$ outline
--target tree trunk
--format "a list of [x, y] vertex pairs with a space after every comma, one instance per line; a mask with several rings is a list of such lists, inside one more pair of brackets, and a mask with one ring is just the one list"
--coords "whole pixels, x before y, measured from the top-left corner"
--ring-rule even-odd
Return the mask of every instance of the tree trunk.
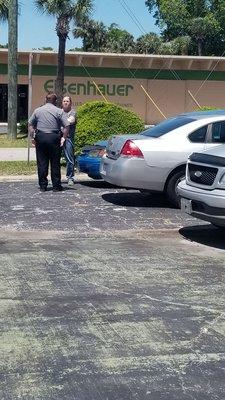
[[84, 35], [83, 42], [83, 48], [84, 52], [87, 52], [87, 39]]
[[16, 139], [17, 135], [17, 52], [18, 30], [18, 0], [10, 0], [9, 3], [8, 32], [8, 94], [8, 137], [12, 139]]
[[57, 71], [57, 77], [55, 83], [55, 92], [58, 98], [57, 103], [58, 106], [61, 107], [62, 98], [63, 96], [64, 76], [65, 56], [66, 41], [66, 37], [61, 35], [59, 37], [58, 60]]
[[203, 46], [202, 39], [200, 38], [197, 39], [198, 49], [198, 56], [202, 56], [202, 48]]

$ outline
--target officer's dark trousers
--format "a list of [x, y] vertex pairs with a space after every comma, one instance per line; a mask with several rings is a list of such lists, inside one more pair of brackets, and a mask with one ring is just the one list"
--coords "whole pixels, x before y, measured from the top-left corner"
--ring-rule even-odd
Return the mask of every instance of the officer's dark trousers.
[[46, 133], [38, 131], [35, 138], [36, 144], [36, 154], [37, 160], [38, 174], [39, 184], [40, 188], [47, 188], [48, 180], [47, 178], [48, 174], [49, 164], [50, 162], [51, 173], [51, 177], [53, 188], [59, 188], [61, 185], [61, 174], [60, 167], [61, 149], [60, 145], [61, 135], [60, 133]]

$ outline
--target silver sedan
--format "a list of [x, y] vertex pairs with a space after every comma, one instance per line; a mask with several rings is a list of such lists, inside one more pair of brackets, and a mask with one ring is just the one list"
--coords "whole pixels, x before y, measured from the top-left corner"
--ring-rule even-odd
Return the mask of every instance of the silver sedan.
[[225, 110], [214, 110], [212, 111], [202, 111], [183, 114], [174, 117], [160, 123], [154, 127], [135, 135], [123, 135], [113, 136], [109, 141], [106, 153], [101, 162], [100, 171], [102, 178], [109, 183], [126, 188], [133, 188], [149, 192], [161, 192], [165, 193], [170, 201], [176, 206], [180, 203], [177, 188], [178, 183], [185, 177], [185, 167], [189, 155], [194, 152], [198, 152], [225, 142]]

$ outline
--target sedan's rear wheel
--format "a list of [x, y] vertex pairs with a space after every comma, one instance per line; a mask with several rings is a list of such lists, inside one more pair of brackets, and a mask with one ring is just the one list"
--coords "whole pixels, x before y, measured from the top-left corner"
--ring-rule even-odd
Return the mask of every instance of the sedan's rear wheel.
[[225, 226], [218, 225], [214, 224], [211, 224], [222, 232], [225, 233]]
[[169, 179], [167, 184], [166, 191], [167, 196], [170, 202], [177, 207], [180, 207], [180, 199], [178, 193], [178, 186], [179, 182], [185, 178], [185, 170], [180, 170], [172, 175]]

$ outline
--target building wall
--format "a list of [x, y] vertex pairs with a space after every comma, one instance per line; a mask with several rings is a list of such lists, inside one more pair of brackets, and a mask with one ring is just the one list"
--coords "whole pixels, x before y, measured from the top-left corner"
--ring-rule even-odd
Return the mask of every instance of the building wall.
[[[164, 119], [163, 115], [168, 118], [179, 113], [191, 111], [196, 109], [197, 105], [188, 92], [190, 91], [198, 103], [202, 106], [213, 106], [219, 108], [225, 108], [225, 82], [217, 81], [206, 81], [202, 87], [202, 81], [168, 80], [151, 80], [143, 79], [139, 80], [123, 78], [94, 78], [94, 80], [101, 90], [107, 100], [120, 105], [136, 112], [142, 117], [146, 124], [154, 124]], [[91, 78], [65, 76], [65, 93], [69, 93], [76, 108], [87, 101], [96, 100], [103, 100], [102, 96], [98, 93], [92, 82]], [[33, 95], [32, 104], [34, 108], [44, 103], [44, 99], [47, 92], [53, 90], [53, 76], [33, 76]], [[145, 93], [141, 87], [141, 84], [151, 97], [149, 98]]]
[[[140, 80], [140, 82], [131, 79], [103, 78], [95, 78], [94, 81], [98, 86], [106, 99], [111, 102], [118, 104], [124, 107], [136, 111], [145, 121], [146, 115], [146, 96], [144, 92], [140, 87], [140, 83], [147, 89], [147, 80]], [[96, 89], [91, 78], [82, 77], [76, 78], [78, 77], [65, 76], [64, 93], [68, 93], [72, 98], [75, 108], [88, 101], [95, 100], [105, 100]], [[47, 91], [52, 91], [54, 87], [54, 82], [52, 77], [44, 76], [46, 77], [37, 76], [33, 76], [33, 95], [32, 104], [34, 108], [43, 103]]]
[[[73, 100], [75, 108], [87, 101], [103, 99], [94, 86], [93, 81], [98, 85], [106, 99], [136, 112], [142, 117], [146, 124], [154, 124], [166, 118], [179, 113], [191, 111], [197, 108], [197, 102], [202, 106], [213, 106], [219, 108], [225, 108], [225, 58], [218, 59], [195, 57], [170, 57], [137, 55], [133, 56], [127, 55], [120, 56], [116, 55], [83, 54], [67, 54], [65, 69], [65, 93], [69, 93]], [[42, 54], [36, 53], [33, 58], [32, 79], [33, 83], [32, 100], [32, 109], [43, 104], [47, 91], [53, 90], [56, 74], [57, 54]], [[19, 63], [18, 68], [18, 84], [28, 84], [28, 74], [29, 52], [21, 52], [18, 56]], [[0, 84], [8, 83], [7, 66], [7, 51], [0, 50]], [[196, 100], [195, 102], [187, 91], [190, 91]], [[79, 62], [79, 56], [83, 61]], [[101, 58], [104, 58], [101, 66]]]

